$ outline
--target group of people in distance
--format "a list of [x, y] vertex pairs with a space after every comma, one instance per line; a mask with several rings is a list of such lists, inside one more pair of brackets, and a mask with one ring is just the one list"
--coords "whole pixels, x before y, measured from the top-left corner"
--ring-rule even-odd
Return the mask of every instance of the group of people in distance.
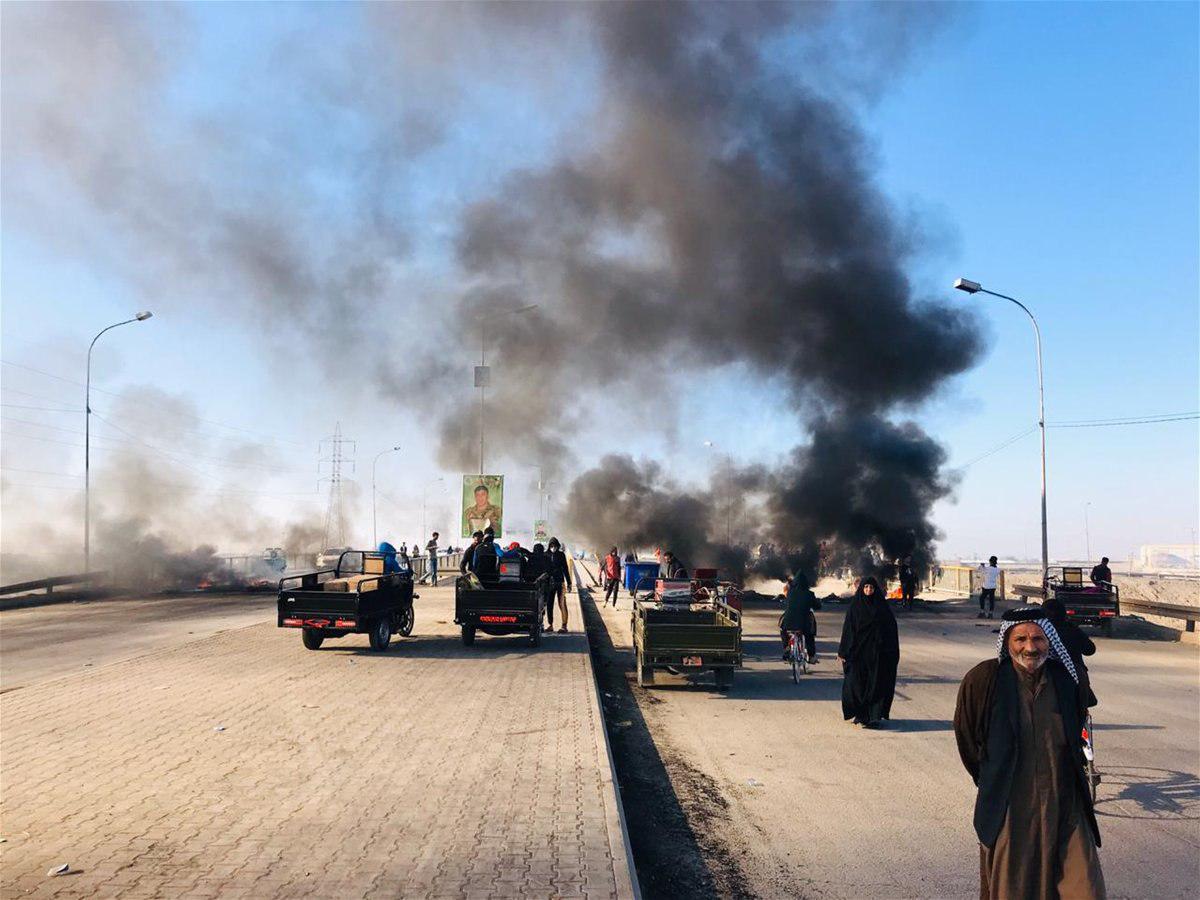
[[[600, 562], [600, 584], [605, 593], [601, 606], [611, 603], [616, 608], [619, 591], [622, 581], [623, 563], [616, 546], [612, 546], [609, 551]], [[671, 580], [688, 579], [688, 570], [670, 549], [659, 553], [659, 578]], [[636, 554], [629, 550], [624, 559], [625, 564], [638, 562]]]
[[527, 572], [534, 578], [544, 574], [548, 576], [551, 595], [546, 604], [546, 623], [543, 627], [544, 631], [554, 632], [554, 611], [556, 602], [561, 615], [560, 633], [568, 632], [568, 609], [565, 592], [572, 589], [570, 565], [557, 537], [552, 537], [546, 546], [536, 542], [531, 550], [522, 547], [515, 540], [506, 547], [496, 545], [494, 528], [489, 527], [481, 531], [475, 531], [472, 536], [472, 543], [464, 549], [460, 562], [460, 574], [471, 572], [480, 577], [488, 578], [497, 574], [501, 560], [508, 558], [520, 559]]

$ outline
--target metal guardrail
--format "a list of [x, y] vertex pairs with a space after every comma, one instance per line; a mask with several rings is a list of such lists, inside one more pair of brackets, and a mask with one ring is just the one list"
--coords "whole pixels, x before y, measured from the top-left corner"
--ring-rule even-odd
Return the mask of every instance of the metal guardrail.
[[96, 572], [59, 576], [0, 586], [0, 596], [44, 590], [46, 594], [52, 594], [55, 587], [79, 584], [86, 584], [107, 574], [101, 570]]
[[1164, 603], [1153, 601], [1122, 599], [1122, 610], [1137, 610], [1155, 616], [1165, 618], [1180, 619], [1185, 621], [1185, 632], [1195, 632], [1197, 619], [1200, 619], [1200, 607], [1178, 604]]

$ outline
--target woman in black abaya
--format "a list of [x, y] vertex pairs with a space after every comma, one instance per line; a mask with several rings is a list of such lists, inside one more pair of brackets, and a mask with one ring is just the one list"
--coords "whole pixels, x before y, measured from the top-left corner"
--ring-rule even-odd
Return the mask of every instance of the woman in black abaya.
[[898, 629], [895, 617], [884, 594], [875, 578], [866, 577], [861, 579], [845, 617], [837, 658], [843, 663], [844, 678], [842, 700], [844, 718], [869, 728], [878, 727], [881, 721], [889, 718], [894, 695], [899, 653]]

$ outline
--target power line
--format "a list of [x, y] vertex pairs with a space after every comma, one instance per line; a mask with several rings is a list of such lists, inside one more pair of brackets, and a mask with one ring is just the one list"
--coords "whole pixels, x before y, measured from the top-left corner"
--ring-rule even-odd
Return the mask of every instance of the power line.
[[[258, 432], [218, 421], [208, 419], [171, 408], [172, 413], [212, 425], [246, 433], [257, 437], [303, 447], [310, 445]], [[24, 370], [82, 388], [87, 386], [83, 383], [29, 366], [0, 359], [0, 364]], [[115, 397], [121, 397], [120, 393], [93, 386], [92, 391]], [[167, 409], [166, 405], [142, 400], [143, 405], [156, 406], [163, 409]]]
[[[230, 494], [260, 496], [317, 496], [320, 492], [316, 490], [300, 492], [296, 491], [254, 491], [235, 488], [199, 488], [190, 484], [174, 482], [156, 482], [156, 486], [184, 489], [195, 493], [214, 494]], [[77, 479], [84, 478], [79, 474], [29, 469], [4, 465], [0, 465], [0, 470], [31, 474]], [[24, 484], [28, 487], [55, 487], [50, 485], [32, 485]]]
[[1047, 427], [1052, 428], [1112, 427], [1117, 426], [1167, 423], [1200, 419], [1200, 413], [1180, 413], [1148, 417], [1105, 420], [1087, 420], [1067, 422], [1048, 423]]
[[964, 464], [955, 468], [959, 470], [964, 470], [992, 455], [1004, 449], [1037, 430], [1038, 426], [1035, 425], [1009, 438], [987, 451]]
[[27, 405], [0, 403], [0, 407], [7, 408], [48, 411], [76, 414], [82, 413], [83, 409], [61, 408]]

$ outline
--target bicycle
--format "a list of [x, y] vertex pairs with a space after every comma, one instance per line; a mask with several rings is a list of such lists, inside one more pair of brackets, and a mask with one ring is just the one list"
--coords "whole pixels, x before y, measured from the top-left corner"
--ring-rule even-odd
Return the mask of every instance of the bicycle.
[[801, 674], [808, 674], [810, 665], [802, 631], [789, 631], [787, 655], [791, 666], [794, 683], [799, 684]]
[[1095, 765], [1094, 735], [1092, 715], [1088, 712], [1082, 731], [1083, 753], [1085, 761], [1085, 772], [1092, 801], [1094, 805], [1097, 798], [1098, 786], [1102, 779]]

